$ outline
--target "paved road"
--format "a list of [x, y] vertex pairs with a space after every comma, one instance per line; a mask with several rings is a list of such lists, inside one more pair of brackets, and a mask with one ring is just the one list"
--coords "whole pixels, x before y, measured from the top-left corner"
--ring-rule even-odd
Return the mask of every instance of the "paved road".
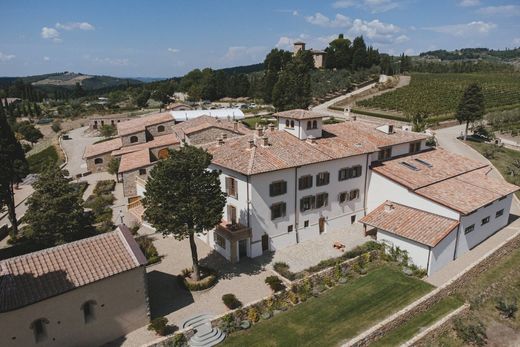
[[71, 140], [63, 140], [62, 143], [63, 148], [67, 154], [68, 162], [64, 169], [68, 170], [72, 178], [79, 173], [87, 171], [85, 159], [84, 161], [83, 156], [86, 147], [91, 144], [102, 139], [102, 137], [91, 137], [86, 134], [86, 130], [88, 130], [88, 127], [82, 127], [69, 131], [68, 134]]

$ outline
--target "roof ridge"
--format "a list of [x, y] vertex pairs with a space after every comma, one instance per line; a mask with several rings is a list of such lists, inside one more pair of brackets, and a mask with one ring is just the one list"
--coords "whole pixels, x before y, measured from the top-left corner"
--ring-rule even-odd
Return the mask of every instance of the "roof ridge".
[[474, 168], [467, 171], [450, 176], [436, 181], [413, 189], [413, 191], [416, 191], [420, 189], [425, 188], [432, 185], [446, 181], [450, 179], [457, 179], [461, 176], [465, 174], [471, 173], [478, 170], [482, 169], [489, 166], [488, 164], [484, 164], [482, 163], [484, 166]]

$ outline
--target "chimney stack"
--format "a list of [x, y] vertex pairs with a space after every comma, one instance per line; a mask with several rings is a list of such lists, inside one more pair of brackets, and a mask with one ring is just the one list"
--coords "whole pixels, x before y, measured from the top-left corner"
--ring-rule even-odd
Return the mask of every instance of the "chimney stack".
[[236, 132], [238, 132], [238, 121], [235, 120], [233, 123], [233, 130]]
[[388, 213], [393, 211], [394, 210], [394, 206], [392, 202], [388, 201], [386, 201], [384, 207], [384, 211]]
[[224, 145], [225, 142], [223, 138], [221, 137], [219, 137], [218, 140], [218, 145], [220, 146]]
[[263, 137], [262, 135], [261, 142], [262, 147], [268, 147], [269, 145], [268, 138], [265, 134]]
[[275, 128], [274, 124], [270, 123], [269, 124], [268, 126], [270, 131], [272, 132], [276, 129]]
[[257, 123], [256, 130], [256, 134], [258, 137], [262, 137], [263, 135], [263, 128], [258, 124]]
[[315, 144], [316, 142], [316, 140], [314, 136], [311, 135], [307, 137], [306, 141], [311, 144]]
[[227, 133], [222, 133], [221, 137], [223, 138], [221, 139], [225, 139], [223, 140], [227, 139]]
[[251, 139], [247, 142], [249, 142], [249, 149], [251, 149], [255, 147], [254, 139]]

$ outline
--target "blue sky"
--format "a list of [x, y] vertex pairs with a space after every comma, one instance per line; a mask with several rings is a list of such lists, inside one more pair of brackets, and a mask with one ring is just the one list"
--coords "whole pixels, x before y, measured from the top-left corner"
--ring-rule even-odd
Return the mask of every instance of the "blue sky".
[[143, 0], [36, 1], [2, 0], [0, 7], [0, 76], [18, 76], [63, 71], [119, 76], [164, 77], [179, 76], [194, 68], [211, 67], [216, 68], [250, 64], [263, 61], [266, 53], [273, 47], [290, 49], [293, 41], [304, 40], [309, 48], [323, 48], [340, 32], [351, 38], [362, 34], [367, 42], [383, 52], [416, 54], [426, 50], [471, 47], [508, 48], [520, 46], [520, 2], [516, 0], [493, 1], [485, 0], [422, 1], [418, 0], [340, 0], [336, 1], [208, 0], [175, 1]]

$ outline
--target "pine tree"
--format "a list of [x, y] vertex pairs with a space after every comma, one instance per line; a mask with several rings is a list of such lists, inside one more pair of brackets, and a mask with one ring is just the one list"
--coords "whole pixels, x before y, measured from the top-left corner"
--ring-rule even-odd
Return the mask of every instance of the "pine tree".
[[477, 84], [473, 83], [467, 87], [459, 103], [456, 114], [456, 118], [460, 124], [466, 123], [464, 135], [464, 142], [467, 138], [467, 135], [469, 124], [482, 119], [484, 115], [485, 111], [485, 107], [484, 96], [481, 87]]
[[25, 177], [28, 172], [28, 167], [22, 147], [16, 139], [14, 134], [10, 126], [7, 121], [3, 107], [0, 110], [0, 162], [2, 166], [0, 173], [0, 206], [6, 205], [8, 209], [8, 217], [12, 225], [11, 232], [11, 237], [16, 237], [18, 230], [18, 222], [16, 216], [14, 197], [14, 187]]

